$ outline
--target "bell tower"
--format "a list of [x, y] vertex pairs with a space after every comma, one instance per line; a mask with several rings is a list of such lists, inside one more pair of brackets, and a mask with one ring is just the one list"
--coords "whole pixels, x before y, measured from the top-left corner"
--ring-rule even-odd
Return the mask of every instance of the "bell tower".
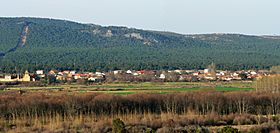
[[28, 71], [26, 70], [24, 75], [22, 81], [27, 82], [31, 81], [31, 79]]

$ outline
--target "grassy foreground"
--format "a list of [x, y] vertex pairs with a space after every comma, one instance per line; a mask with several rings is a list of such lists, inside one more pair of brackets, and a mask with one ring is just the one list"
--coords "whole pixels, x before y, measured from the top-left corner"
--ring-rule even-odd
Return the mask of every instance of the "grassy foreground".
[[[89, 85], [66, 84], [62, 85], [24, 87], [23, 85], [11, 86], [0, 92], [0, 132], [91, 132], [96, 133], [111, 132], [115, 132], [114, 121], [119, 118], [123, 123], [120, 124], [126, 133], [134, 133], [143, 132], [150, 133], [157, 132], [162, 133], [193, 132], [215, 132], [222, 131], [224, 127], [229, 126], [237, 130], [246, 132], [251, 131], [257, 132], [272, 131], [280, 130], [280, 94], [267, 94], [254, 92], [254, 82], [155, 82], [145, 82], [143, 83], [109, 83]], [[18, 93], [20, 89], [24, 93]]]
[[[260, 93], [252, 91], [233, 91], [228, 92], [210, 91], [188, 91], [164, 94], [144, 93], [125, 95], [120, 95], [91, 92], [86, 92], [78, 93], [74, 91], [30, 91], [20, 94], [16, 91], [11, 90], [0, 93], [0, 132], [94, 132], [115, 132], [113, 121], [119, 118], [124, 122], [119, 124], [127, 133], [150, 132], [168, 133], [187, 132], [217, 132], [226, 126], [230, 126], [244, 132], [253, 131], [259, 132], [276, 131], [280, 129], [280, 94]], [[235, 130], [230, 128], [228, 130]]]

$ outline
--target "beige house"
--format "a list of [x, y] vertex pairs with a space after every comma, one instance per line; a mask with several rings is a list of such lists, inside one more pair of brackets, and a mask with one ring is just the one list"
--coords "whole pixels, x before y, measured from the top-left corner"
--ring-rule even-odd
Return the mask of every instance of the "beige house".
[[28, 71], [26, 71], [23, 77], [23, 78], [20, 79], [20, 77], [18, 74], [16, 78], [12, 78], [12, 76], [10, 75], [5, 75], [5, 77], [4, 78], [0, 78], [0, 82], [8, 82], [21, 81], [25, 82], [34, 81], [33, 79], [32, 81]]
[[14, 81], [14, 78], [13, 80], [11, 75], [5, 75], [4, 78], [0, 78], [0, 82], [7, 82]]

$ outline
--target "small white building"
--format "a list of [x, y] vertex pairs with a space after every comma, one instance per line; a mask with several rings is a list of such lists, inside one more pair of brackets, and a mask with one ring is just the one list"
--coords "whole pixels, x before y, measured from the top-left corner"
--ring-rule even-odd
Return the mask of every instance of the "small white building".
[[44, 71], [42, 70], [37, 70], [36, 73], [38, 75], [43, 75], [44, 73]]
[[204, 69], [204, 73], [207, 74], [209, 73], [209, 69]]
[[76, 73], [76, 71], [70, 71], [70, 74], [75, 75]]
[[234, 74], [233, 72], [233, 76], [237, 77], [238, 75], [239, 77], [239, 74], [235, 72]]
[[103, 75], [103, 73], [101, 72], [95, 72], [96, 75]]
[[198, 76], [199, 74], [199, 72], [195, 72], [194, 74], [193, 72], [193, 76]]
[[251, 71], [250, 74], [252, 75], [256, 75], [258, 74], [254, 71]]
[[134, 76], [139, 76], [139, 73], [135, 72], [130, 73]]
[[165, 79], [167, 77], [163, 74], [162, 75], [161, 73], [159, 78], [161, 79]]
[[96, 78], [94, 77], [90, 77], [89, 76], [88, 81], [96, 81]]
[[112, 72], [116, 75], [117, 74], [123, 73], [122, 72], [122, 70], [116, 70]]
[[5, 75], [4, 79], [7, 80], [11, 80], [12, 79], [11, 75]]
[[131, 70], [127, 70], [126, 74], [127, 73], [128, 74], [132, 74], [132, 71]]
[[174, 72], [179, 73], [177, 74], [182, 74], [182, 70], [175, 70]]

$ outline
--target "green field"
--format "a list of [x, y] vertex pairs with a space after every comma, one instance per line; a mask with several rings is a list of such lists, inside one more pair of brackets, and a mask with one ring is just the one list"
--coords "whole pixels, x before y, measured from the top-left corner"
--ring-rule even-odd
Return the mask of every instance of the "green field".
[[117, 94], [124, 95], [142, 93], [155, 93], [159, 94], [174, 93], [190, 91], [220, 91], [224, 92], [229, 91], [250, 91], [254, 90], [254, 83], [252, 82], [141, 82], [139, 83], [107, 83], [92, 85], [78, 85], [74, 84], [68, 85], [67, 84], [63, 85], [59, 85], [43, 87], [32, 87], [14, 86], [7, 89], [8, 90], [17, 90], [40, 91], [50, 91], [48, 92], [63, 91], [83, 93], [92, 92], [100, 93]]

